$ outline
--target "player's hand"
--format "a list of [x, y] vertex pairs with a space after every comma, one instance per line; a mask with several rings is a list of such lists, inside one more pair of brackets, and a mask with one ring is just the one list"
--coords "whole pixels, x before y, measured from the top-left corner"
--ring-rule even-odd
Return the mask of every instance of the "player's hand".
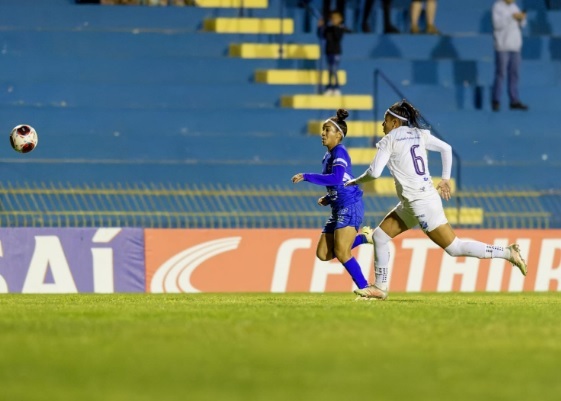
[[350, 186], [358, 185], [357, 184], [356, 179], [352, 179], [350, 180], [345, 183], [344, 184], [345, 187]]
[[303, 173], [298, 173], [292, 177], [292, 182], [294, 183], [298, 183], [302, 181], [303, 181]]
[[443, 199], [447, 201], [451, 199], [451, 189], [450, 184], [448, 179], [443, 179], [437, 184], [437, 189]]
[[322, 206], [326, 206], [329, 205], [327, 196], [323, 196], [318, 199], [317, 203]]

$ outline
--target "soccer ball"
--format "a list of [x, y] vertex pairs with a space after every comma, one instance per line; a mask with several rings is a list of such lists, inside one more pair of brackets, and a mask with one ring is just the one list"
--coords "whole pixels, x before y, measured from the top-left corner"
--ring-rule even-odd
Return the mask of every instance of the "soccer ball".
[[14, 150], [20, 153], [27, 153], [32, 151], [37, 145], [38, 141], [38, 137], [37, 133], [34, 128], [29, 125], [22, 124], [13, 128], [10, 134], [10, 144]]

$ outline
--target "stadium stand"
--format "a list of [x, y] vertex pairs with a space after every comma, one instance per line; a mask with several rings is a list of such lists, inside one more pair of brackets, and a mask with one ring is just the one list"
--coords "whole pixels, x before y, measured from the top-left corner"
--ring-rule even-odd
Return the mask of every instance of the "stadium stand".
[[[38, 129], [40, 146], [28, 155], [17, 155], [6, 146], [1, 154], [5, 173], [0, 181], [0, 224], [7, 226], [90, 226], [207, 227], [320, 227], [327, 213], [314, 204], [322, 189], [309, 185], [291, 186], [290, 177], [298, 171], [318, 171], [324, 150], [317, 136], [320, 123], [342, 105], [350, 109], [351, 134], [344, 140], [355, 161], [355, 173], [360, 173], [373, 155], [373, 143], [379, 135], [380, 110], [400, 98], [382, 81], [374, 98], [374, 69], [382, 71], [423, 113], [440, 135], [453, 145], [460, 157], [462, 177], [456, 177], [457, 197], [446, 205], [451, 223], [471, 227], [561, 227], [560, 160], [561, 137], [555, 127], [555, 115], [561, 111], [561, 11], [540, 0], [518, 0], [530, 16], [523, 49], [521, 95], [530, 112], [491, 111], [489, 95], [494, 65], [489, 0], [439, 2], [437, 25], [444, 35], [382, 35], [381, 11], [373, 14], [373, 34], [352, 33], [345, 37], [342, 68], [343, 98], [318, 95], [319, 78], [323, 65], [312, 15], [293, 1], [243, 1], [244, 8], [232, 0], [205, 0], [188, 7], [163, 7], [79, 5], [70, 0], [3, 0], [0, 4], [1, 52], [0, 121], [6, 136], [16, 124], [27, 123]], [[397, 200], [387, 180], [367, 189], [367, 221], [374, 226]], [[393, 0], [394, 20], [402, 31], [406, 31], [408, 1]], [[432, 175], [440, 175], [439, 160], [433, 159]], [[353, 29], [357, 19], [350, 17], [349, 24]], [[349, 8], [347, 15], [354, 16], [357, 10]]]

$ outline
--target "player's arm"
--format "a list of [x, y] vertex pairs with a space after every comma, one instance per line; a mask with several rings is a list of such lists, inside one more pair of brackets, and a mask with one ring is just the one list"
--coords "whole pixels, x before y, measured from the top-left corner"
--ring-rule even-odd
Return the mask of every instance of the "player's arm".
[[343, 179], [345, 171], [345, 167], [341, 164], [334, 164], [332, 167], [332, 173], [328, 174], [302, 173], [302, 180], [309, 182], [313, 184], [324, 186], [334, 186], [343, 184]]
[[367, 170], [362, 174], [358, 177], [351, 180], [345, 183], [345, 187], [346, 186], [354, 185], [368, 182], [380, 177], [391, 156], [391, 153], [385, 149], [381, 149], [379, 148], [371, 164]]
[[430, 151], [435, 151], [440, 152], [442, 163], [442, 180], [437, 184], [437, 189], [443, 199], [448, 200], [451, 198], [451, 191], [450, 182], [452, 163], [452, 147], [445, 142], [431, 135], [428, 135], [426, 141], [426, 149]]

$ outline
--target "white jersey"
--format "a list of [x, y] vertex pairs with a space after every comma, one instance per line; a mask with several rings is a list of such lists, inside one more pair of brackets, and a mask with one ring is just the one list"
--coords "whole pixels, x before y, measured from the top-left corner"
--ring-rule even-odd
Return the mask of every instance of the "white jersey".
[[397, 192], [400, 199], [404, 198], [410, 201], [421, 199], [426, 199], [434, 195], [436, 190], [433, 184], [428, 165], [428, 158], [427, 151], [439, 151], [442, 156], [442, 178], [449, 179], [451, 171], [452, 153], [450, 146], [432, 135], [429, 130], [401, 126], [391, 131], [381, 140], [377, 144], [378, 152], [366, 174], [376, 178], [380, 176], [385, 165], [387, 165], [391, 174], [394, 178]]

